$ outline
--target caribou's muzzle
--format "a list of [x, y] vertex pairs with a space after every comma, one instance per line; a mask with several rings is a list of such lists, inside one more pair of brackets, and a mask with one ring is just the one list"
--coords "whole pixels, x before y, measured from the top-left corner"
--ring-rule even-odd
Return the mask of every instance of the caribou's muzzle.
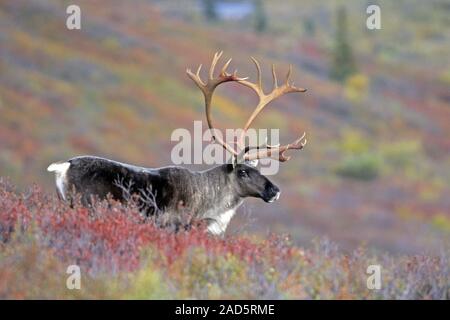
[[281, 193], [279, 188], [276, 186], [272, 184], [268, 186], [267, 185], [262, 195], [262, 199], [266, 202], [271, 203], [279, 199]]

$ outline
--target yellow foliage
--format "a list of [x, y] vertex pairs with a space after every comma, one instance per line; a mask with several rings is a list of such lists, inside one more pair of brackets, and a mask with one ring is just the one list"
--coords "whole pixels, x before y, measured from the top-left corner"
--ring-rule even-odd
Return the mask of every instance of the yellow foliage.
[[282, 128], [286, 127], [286, 119], [280, 112], [272, 110], [266, 110], [264, 116], [260, 118], [261, 122], [261, 127], [264, 128]]
[[226, 299], [237, 295], [245, 298], [245, 292], [237, 293], [233, 291], [240, 287], [240, 284], [245, 283], [247, 279], [247, 271], [245, 263], [230, 253], [223, 256], [216, 256], [206, 253], [204, 249], [196, 248], [186, 255], [183, 259], [179, 259], [176, 263], [171, 266], [170, 275], [177, 278], [177, 292], [178, 298], [186, 299], [196, 296], [195, 292], [202, 291], [204, 295], [200, 298], [209, 299]]
[[449, 232], [450, 232], [450, 218], [445, 215], [442, 212], [441, 214], [435, 215], [432, 219], [432, 224], [436, 227], [444, 231]]
[[168, 289], [165, 284], [161, 275], [157, 270], [158, 269], [151, 264], [138, 272], [136, 276], [132, 277], [131, 282], [131, 290], [125, 294], [125, 299], [148, 299], [152, 300], [157, 299], [165, 299], [169, 298], [169, 293]]
[[450, 69], [449, 69], [442, 71], [442, 72], [439, 77], [439, 80], [445, 84], [450, 85]]
[[418, 140], [406, 140], [387, 144], [382, 147], [382, 152], [387, 161], [394, 166], [399, 167], [404, 167], [410, 165], [416, 161], [421, 152], [422, 148], [421, 142]]
[[16, 31], [12, 36], [15, 42], [20, 48], [26, 52], [33, 53], [34, 51], [38, 51], [46, 54], [59, 60], [60, 59], [68, 58], [72, 53], [68, 47], [60, 42], [54, 41], [47, 39], [44, 46], [38, 38], [33, 37], [26, 33], [20, 31]]
[[214, 102], [213, 100], [214, 108], [218, 109], [218, 111], [226, 115], [230, 119], [239, 119], [242, 114], [241, 107], [240, 107], [229, 99], [219, 95], [215, 96], [214, 97]]
[[353, 102], [360, 102], [366, 98], [369, 84], [369, 80], [367, 76], [362, 74], [358, 73], [347, 78], [345, 85], [344, 93], [346, 98]]
[[107, 37], [107, 38], [102, 41], [102, 42], [106, 49], [111, 50], [115, 50], [120, 49], [120, 45], [119, 41], [115, 38], [111, 37]]
[[440, 196], [440, 191], [432, 185], [427, 186], [422, 188], [421, 189], [419, 193], [419, 196], [421, 200], [430, 202], [433, 201], [437, 200]]
[[369, 150], [369, 141], [356, 131], [352, 130], [346, 130], [343, 135], [343, 138], [341, 144], [341, 150], [342, 150], [346, 153], [355, 154], [359, 154], [363, 152], [365, 152]]
[[19, 47], [23, 50], [28, 51], [33, 49], [33, 38], [29, 35], [25, 33], [20, 31], [16, 31], [11, 37]]

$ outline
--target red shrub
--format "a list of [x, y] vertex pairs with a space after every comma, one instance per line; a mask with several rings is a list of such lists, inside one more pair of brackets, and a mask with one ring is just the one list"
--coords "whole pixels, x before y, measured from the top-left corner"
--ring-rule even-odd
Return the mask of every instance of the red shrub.
[[32, 233], [42, 245], [52, 248], [60, 258], [85, 267], [92, 273], [103, 271], [113, 272], [134, 270], [139, 266], [141, 253], [144, 247], [151, 247], [164, 259], [158, 263], [172, 264], [175, 260], [193, 247], [201, 247], [211, 254], [223, 254], [230, 253], [242, 259], [258, 262], [263, 257], [270, 257], [273, 263], [289, 258], [293, 249], [281, 238], [273, 236], [257, 245], [247, 238], [237, 237], [225, 239], [208, 236], [202, 227], [195, 227], [188, 231], [174, 232], [167, 229], [158, 228], [155, 224], [142, 216], [134, 206], [127, 207], [112, 201], [96, 203], [94, 210], [77, 205], [73, 208], [51, 196], [45, 195], [36, 186], [25, 194], [17, 195], [7, 183], [0, 181], [0, 239], [7, 243], [14, 231]]

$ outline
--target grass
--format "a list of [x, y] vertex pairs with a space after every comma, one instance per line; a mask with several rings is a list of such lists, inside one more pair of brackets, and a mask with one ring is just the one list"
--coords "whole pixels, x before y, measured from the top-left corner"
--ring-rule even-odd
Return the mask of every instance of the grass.
[[[81, 298], [156, 299], [416, 299], [448, 299], [450, 295], [450, 267], [448, 250], [433, 256], [425, 255], [403, 256], [377, 255], [362, 247], [352, 252], [344, 252], [327, 239], [316, 240], [309, 249], [294, 246], [288, 235], [269, 235], [265, 238], [234, 236], [220, 238], [209, 236], [202, 227], [175, 233], [168, 229], [159, 229], [132, 206], [128, 207], [109, 201], [97, 203], [93, 210], [76, 205], [72, 208], [54, 197], [42, 192], [36, 186], [23, 193], [16, 192], [15, 187], [4, 180], [0, 180], [0, 299], [37, 299], [44, 298], [77, 299]], [[373, 263], [382, 267], [382, 286], [380, 290], [368, 290], [366, 268]], [[66, 288], [67, 266], [77, 264], [81, 271], [81, 290], [70, 290]]]

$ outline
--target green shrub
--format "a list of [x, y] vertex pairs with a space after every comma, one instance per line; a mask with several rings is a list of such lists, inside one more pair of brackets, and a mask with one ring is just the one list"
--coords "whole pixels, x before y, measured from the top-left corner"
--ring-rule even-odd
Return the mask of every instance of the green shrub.
[[125, 291], [124, 298], [137, 300], [144, 299], [166, 299], [171, 298], [167, 284], [163, 277], [159, 271], [156, 266], [150, 263], [149, 266], [147, 266], [138, 271], [134, 276], [131, 281], [132, 285], [128, 292]]
[[363, 153], [365, 154], [354, 155], [346, 157], [336, 168], [336, 173], [344, 177], [367, 181], [375, 179], [379, 175], [380, 167], [380, 162], [379, 158], [375, 155], [370, 153]]
[[421, 152], [421, 145], [420, 141], [414, 140], [409, 141], [402, 141], [393, 143], [386, 145], [382, 148], [382, 153], [388, 164], [389, 164], [396, 168], [403, 168], [409, 166], [419, 159], [418, 158]]

